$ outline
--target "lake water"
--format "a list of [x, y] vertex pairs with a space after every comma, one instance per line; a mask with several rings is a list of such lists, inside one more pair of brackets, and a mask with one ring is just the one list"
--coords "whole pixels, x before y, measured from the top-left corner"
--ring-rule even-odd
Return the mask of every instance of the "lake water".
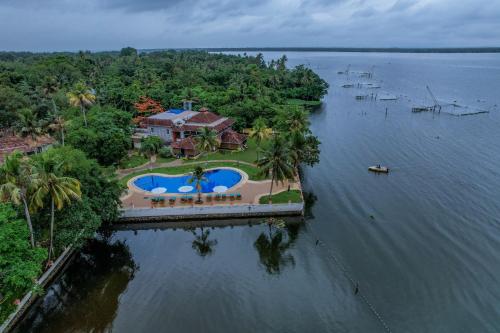
[[[189, 230], [157, 229], [116, 232], [108, 238], [93, 242], [58, 280], [25, 321], [19, 332], [323, 332], [384, 332], [384, 327], [364, 300], [369, 302], [392, 332], [500, 332], [500, 111], [494, 104], [500, 105], [500, 54], [287, 53], [290, 65], [304, 63], [319, 73], [331, 86], [322, 108], [311, 115], [312, 129], [322, 140], [321, 162], [313, 168], [305, 168], [303, 174], [309, 205], [305, 223], [291, 225], [285, 230], [273, 231], [262, 225]], [[432, 102], [425, 85], [430, 87], [437, 99], [492, 112], [485, 114], [457, 117], [444, 113], [411, 113], [411, 106]], [[398, 101], [355, 100], [355, 95], [371, 93], [398, 96]], [[367, 172], [367, 167], [378, 163], [391, 167], [390, 175], [378, 175]], [[381, 89], [340, 88], [344, 83], [368, 82], [380, 85]], [[357, 72], [370, 70], [373, 65], [375, 74], [371, 80], [358, 77]], [[339, 74], [349, 63], [353, 72], [349, 75]], [[358, 294], [347, 275], [358, 283]], [[271, 52], [264, 55], [268, 59], [281, 55]]]

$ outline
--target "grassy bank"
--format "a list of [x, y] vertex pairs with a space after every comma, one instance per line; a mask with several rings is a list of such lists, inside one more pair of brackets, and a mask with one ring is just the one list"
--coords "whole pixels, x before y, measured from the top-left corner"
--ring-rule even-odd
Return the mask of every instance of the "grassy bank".
[[[247, 142], [247, 149], [240, 151], [228, 151], [220, 150], [213, 153], [207, 154], [196, 159], [198, 161], [224, 160], [237, 160], [250, 163], [255, 163], [257, 159], [257, 151], [258, 147], [254, 140], [250, 139]], [[262, 146], [266, 145], [264, 141], [261, 145]]]
[[[291, 202], [294, 203], [298, 203], [302, 202], [300, 190], [291, 190], [282, 192], [272, 195], [272, 204], [287, 203]], [[259, 200], [260, 205], [261, 204], [265, 204], [269, 203], [269, 195], [265, 195], [267, 196], [262, 196]]]

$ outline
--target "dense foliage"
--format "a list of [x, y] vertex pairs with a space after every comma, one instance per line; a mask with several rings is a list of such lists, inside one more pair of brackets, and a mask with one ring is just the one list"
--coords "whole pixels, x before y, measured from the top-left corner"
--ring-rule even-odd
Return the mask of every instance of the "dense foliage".
[[31, 108], [38, 118], [47, 117], [54, 108], [63, 109], [70, 107], [69, 101], [65, 97], [68, 92], [82, 92], [78, 83], [84, 82], [91, 90], [96, 98], [95, 104], [111, 106], [129, 112], [135, 116], [139, 115], [134, 105], [145, 102], [144, 98], [149, 98], [160, 103], [164, 107], [180, 107], [182, 100], [188, 98], [195, 101], [195, 109], [205, 106], [221, 114], [234, 117], [239, 128], [250, 127], [255, 119], [260, 116], [272, 120], [279, 110], [286, 108], [287, 99], [318, 100], [327, 92], [328, 84], [311, 70], [303, 66], [290, 69], [286, 68], [286, 57], [265, 64], [261, 54], [255, 57], [215, 54], [199, 51], [168, 51], [137, 54], [135, 50], [128, 48], [119, 52], [97, 53], [81, 52], [77, 54], [0, 54], [0, 87], [0, 123], [4, 126], [12, 126], [19, 118], [18, 109]]
[[42, 271], [42, 263], [47, 257], [47, 253], [46, 249], [37, 247], [32, 249], [28, 241], [29, 235], [29, 231], [25, 221], [20, 218], [12, 207], [8, 205], [0, 204], [0, 324], [15, 306], [13, 303], [15, 299], [29, 290], [34, 286], [34, 282]]

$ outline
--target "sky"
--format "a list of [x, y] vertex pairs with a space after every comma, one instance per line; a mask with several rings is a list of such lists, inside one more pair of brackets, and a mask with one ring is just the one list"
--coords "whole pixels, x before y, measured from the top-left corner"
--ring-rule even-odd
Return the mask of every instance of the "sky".
[[500, 46], [500, 0], [161, 0], [0, 0], [0, 51], [40, 51], [117, 50], [127, 45], [140, 49], [208, 47], [416, 47], [449, 47]]

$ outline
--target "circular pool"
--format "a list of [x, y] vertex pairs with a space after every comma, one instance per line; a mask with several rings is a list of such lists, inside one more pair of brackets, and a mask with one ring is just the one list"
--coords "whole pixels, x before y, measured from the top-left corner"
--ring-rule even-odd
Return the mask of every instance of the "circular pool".
[[[161, 188], [165, 188], [164, 193], [196, 193], [195, 183], [190, 183], [191, 175], [167, 176], [168, 175], [149, 174], [147, 175], [139, 176], [133, 181], [133, 185], [141, 190], [150, 192], [154, 189]], [[209, 193], [214, 192], [214, 187], [220, 186], [224, 186], [230, 189], [242, 180], [242, 174], [236, 170], [230, 169], [224, 169], [214, 169], [206, 171], [204, 177], [207, 179], [201, 183], [203, 193]], [[192, 186], [192, 190], [188, 191], [179, 191], [180, 187]]]

